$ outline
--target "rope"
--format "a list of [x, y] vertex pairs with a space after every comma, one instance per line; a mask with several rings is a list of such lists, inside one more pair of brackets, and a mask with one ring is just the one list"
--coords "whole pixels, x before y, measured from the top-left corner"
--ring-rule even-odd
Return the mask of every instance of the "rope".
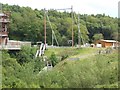
[[[79, 24], [78, 26], [78, 30], [80, 27], [80, 20], [77, 20], [76, 15], [74, 13], [75, 22]], [[82, 33], [81, 35], [80, 33], [81, 40], [82, 39], [83, 45], [85, 44], [84, 41], [83, 37], [82, 37]], [[81, 31], [79, 32], [81, 33]]]
[[[52, 30], [52, 33], [58, 46], [59, 46], [59, 43], [58, 42], [54, 31], [50, 21], [48, 15], [46, 15], [50, 26]], [[52, 39], [53, 39], [53, 38], [52, 37]]]

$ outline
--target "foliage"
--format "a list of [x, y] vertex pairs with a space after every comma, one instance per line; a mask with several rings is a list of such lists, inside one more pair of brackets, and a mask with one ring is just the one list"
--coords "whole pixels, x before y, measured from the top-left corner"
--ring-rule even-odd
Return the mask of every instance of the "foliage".
[[23, 49], [16, 55], [18, 63], [22, 64], [21, 65], [25, 63], [27, 63], [31, 61], [33, 60], [31, 59], [33, 59], [35, 55], [35, 51], [34, 48], [29, 47], [25, 46], [21, 48]]
[[52, 52], [50, 59], [51, 62], [53, 67], [58, 63], [58, 61], [56, 55], [53, 53]]
[[[102, 88], [109, 87], [117, 87], [118, 75], [118, 64], [118, 58], [117, 57], [118, 53], [116, 52], [110, 53], [106, 55], [102, 54], [84, 58], [84, 59], [80, 58], [80, 60], [74, 61], [64, 60], [65, 59], [68, 57], [76, 57], [81, 56], [85, 54], [89, 54], [93, 53], [94, 49], [88, 48], [82, 48], [78, 49], [74, 48], [57, 48], [48, 50], [48, 51], [44, 54], [48, 56], [52, 63], [54, 67], [51, 71], [38, 74], [44, 66], [44, 61], [40, 58], [35, 58], [34, 55], [35, 57], [36, 48], [26, 46], [21, 48], [23, 49], [17, 53], [16, 54], [16, 55], [11, 56], [12, 54], [9, 55], [8, 51], [3, 51], [2, 54], [2, 87], [5, 88], [76, 88], [93, 88], [98, 87]], [[33, 10], [29, 7], [21, 7], [17, 5], [13, 5], [11, 6], [7, 4], [3, 4], [3, 11], [11, 11], [9, 30], [9, 35], [10, 39], [18, 40], [35, 42], [40, 41], [44, 42], [44, 10], [36, 10], [38, 9]], [[113, 17], [105, 16], [105, 14], [90, 15], [84, 14], [85, 15], [80, 15], [80, 23], [81, 37], [84, 42], [92, 42], [97, 39], [100, 39], [104, 37], [104, 39], [116, 39], [117, 41], [118, 31], [118, 19]], [[72, 18], [71, 20], [71, 13], [67, 12], [59, 12], [55, 10], [48, 10], [48, 15], [57, 38], [60, 45], [61, 46], [68, 46], [68, 40], [71, 40], [72, 36], [71, 27]], [[52, 32], [50, 26], [47, 21], [47, 43], [51, 45], [51, 37], [52, 39], [51, 32]], [[74, 23], [73, 30], [74, 28], [74, 43], [77, 44], [78, 40], [78, 32], [77, 23]], [[62, 63], [58, 60], [63, 60]], [[76, 13], [73, 14], [77, 15]], [[59, 64], [57, 63], [60, 62]]]
[[[39, 73], [42, 68], [44, 67], [44, 63], [42, 60], [42, 58], [33, 58], [29, 56], [32, 54], [29, 52], [24, 52], [27, 53], [31, 61], [25, 62], [21, 65], [21, 64], [17, 62], [17, 56], [13, 58], [9, 55], [7, 51], [3, 51], [2, 58], [3, 59], [2, 64], [2, 83], [3, 83], [2, 87], [5, 88], [101, 88], [108, 87], [106, 88], [118, 87], [117, 85], [118, 77], [117, 79], [118, 71], [118, 66], [117, 68], [118, 60], [118, 55], [116, 51], [114, 50], [113, 49], [111, 53], [105, 55], [103, 54], [96, 55], [83, 58], [80, 58], [80, 60], [71, 61], [69, 60], [65, 60], [61, 62], [58, 61], [58, 57], [62, 51], [65, 53], [64, 50], [73, 50], [73, 52], [71, 53], [66, 54], [70, 56], [68, 57], [76, 57], [79, 55], [86, 55], [90, 53], [92, 54], [94, 50], [96, 53], [96, 48], [95, 50], [91, 48], [73, 49], [75, 48], [66, 48], [62, 49], [54, 49], [55, 50], [59, 50], [56, 52], [51, 54], [50, 56], [51, 60], [55, 66], [54, 65], [53, 69], [47, 72], [45, 72]], [[32, 48], [26, 47], [27, 50], [34, 49]], [[21, 53], [23, 50], [20, 52], [17, 53]]]
[[[40, 82], [37, 79], [37, 75], [42, 68], [44, 67], [44, 63], [41, 58], [33, 58], [33, 53], [35, 50], [35, 48], [29, 47], [25, 46], [25, 48], [24, 46], [20, 52], [19, 51], [16, 57], [12, 58], [11, 57], [7, 51], [2, 51], [2, 87], [5, 88], [31, 88], [29, 87], [34, 88], [39, 88], [38, 82]], [[19, 55], [21, 56], [18, 56]]]
[[101, 34], [96, 34], [93, 36], [94, 40], [94, 41], [102, 39], [104, 39], [103, 35]]
[[103, 88], [107, 87], [108, 88], [112, 88], [116, 87], [117, 88], [118, 86], [116, 82], [118, 81], [118, 69], [117, 65], [118, 63], [117, 52], [115, 52], [110, 54], [105, 55], [101, 54], [102, 55], [97, 55], [90, 57], [82, 59], [81, 59], [78, 61], [64, 61], [64, 63], [56, 65], [54, 69], [51, 71], [46, 73], [42, 73], [39, 80], [42, 80], [40, 84], [40, 86], [47, 87], [53, 88], [51, 87], [63, 88], [67, 87], [68, 88]]
[[[9, 26], [9, 35], [10, 39], [14, 39], [18, 40], [35, 42], [40, 41], [44, 42], [44, 10], [36, 10], [38, 9], [33, 10], [29, 7], [21, 7], [17, 5], [9, 6], [11, 5], [3, 4], [3, 11], [11, 11], [11, 17], [10, 15], [11, 22]], [[84, 14], [85, 15], [80, 15], [80, 25], [81, 35], [82, 41], [83, 39], [85, 43], [88, 42], [93, 42], [94, 40], [93, 36], [96, 34], [100, 33], [103, 35], [104, 39], [117, 39], [116, 34], [117, 36], [118, 30], [118, 19], [107, 16], [105, 16], [105, 14], [90, 15]], [[58, 40], [60, 46], [67, 46], [72, 45], [67, 43], [69, 39], [70, 41], [72, 37], [72, 24], [71, 13], [67, 12], [59, 12], [55, 10], [48, 10], [48, 13], [47, 13], [50, 19], [51, 24]], [[47, 21], [47, 43], [50, 44], [51, 44], [52, 33], [48, 20]], [[76, 22], [75, 21], [73, 26], [74, 32], [74, 43], [77, 44], [78, 42], [78, 27]], [[77, 16], [79, 14], [73, 13]], [[54, 41], [54, 45], [58, 45], [55, 43]], [[74, 17], [74, 21], [76, 20]]]

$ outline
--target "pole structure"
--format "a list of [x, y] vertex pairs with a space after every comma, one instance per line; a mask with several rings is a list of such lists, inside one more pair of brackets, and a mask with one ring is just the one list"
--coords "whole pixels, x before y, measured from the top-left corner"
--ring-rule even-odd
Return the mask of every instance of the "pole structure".
[[81, 36], [80, 27], [80, 15], [78, 13], [78, 44], [80, 49], [81, 45], [81, 41], [80, 36]]
[[71, 6], [71, 10], [72, 18], [72, 48], [74, 45], [74, 38], [73, 25], [73, 6]]
[[52, 45], [53, 47], [53, 43], [54, 37], [53, 39], [54, 35], [53, 37], [53, 30], [52, 33]]
[[45, 49], [46, 47], [46, 10], [44, 8], [44, 39]]

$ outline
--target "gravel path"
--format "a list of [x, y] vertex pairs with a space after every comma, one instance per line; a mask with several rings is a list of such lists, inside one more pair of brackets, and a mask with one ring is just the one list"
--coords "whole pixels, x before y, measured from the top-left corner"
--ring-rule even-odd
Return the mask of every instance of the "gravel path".
[[87, 57], [97, 55], [94, 53], [91, 54], [81, 55], [82, 56], [68, 58], [68, 60], [79, 60]]

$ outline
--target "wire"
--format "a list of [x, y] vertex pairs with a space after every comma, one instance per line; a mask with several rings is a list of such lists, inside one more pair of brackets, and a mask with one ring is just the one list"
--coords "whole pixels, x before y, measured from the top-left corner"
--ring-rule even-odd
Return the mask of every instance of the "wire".
[[52, 26], [48, 16], [48, 14], [46, 15], [50, 26], [52, 30], [52, 46], [53, 44], [53, 35], [54, 37], [56, 42], [59, 47], [59, 44], [56, 37], [55, 33]]
[[[76, 15], [74, 13], [75, 22], [78, 23], [78, 29], [81, 29], [80, 28], [80, 20], [77, 20]], [[80, 34], [80, 35], [79, 39], [81, 37], [83, 44], [84, 46], [85, 43], [82, 35], [80, 30], [79, 30]], [[80, 19], [80, 18], [79, 17], [79, 19]], [[79, 33], [78, 32], [78, 34], [79, 34]]]

